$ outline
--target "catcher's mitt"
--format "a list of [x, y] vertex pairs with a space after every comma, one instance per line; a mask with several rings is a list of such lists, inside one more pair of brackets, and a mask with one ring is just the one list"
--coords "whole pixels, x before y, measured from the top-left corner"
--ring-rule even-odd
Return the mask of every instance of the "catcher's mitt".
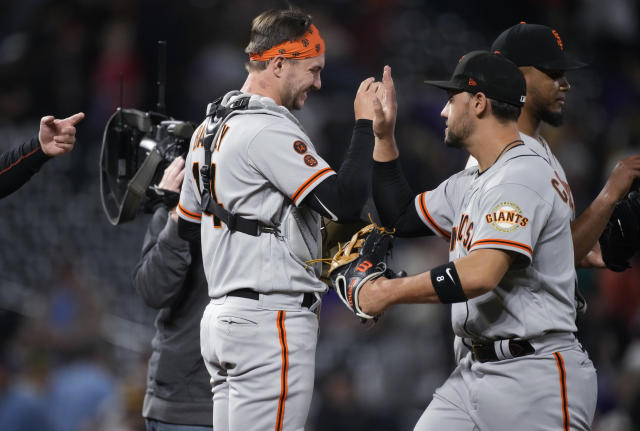
[[617, 205], [599, 240], [603, 259], [607, 267], [612, 270], [620, 273], [630, 267], [628, 262], [640, 248], [640, 190], [635, 190], [630, 193], [621, 201]]
[[372, 223], [356, 232], [348, 243], [339, 247], [338, 251], [332, 259], [328, 274], [334, 288], [345, 305], [359, 317], [363, 319], [372, 319], [376, 317], [365, 313], [360, 308], [358, 302], [358, 292], [367, 281], [372, 280], [384, 275], [389, 278], [399, 276], [387, 267], [386, 260], [391, 250], [394, 237], [391, 232]]

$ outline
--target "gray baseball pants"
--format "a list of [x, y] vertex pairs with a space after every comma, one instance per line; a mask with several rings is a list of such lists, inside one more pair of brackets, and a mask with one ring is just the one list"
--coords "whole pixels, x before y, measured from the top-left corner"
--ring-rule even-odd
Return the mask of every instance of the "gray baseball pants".
[[511, 431], [515, 430], [532, 431], [551, 431], [590, 430], [595, 411], [597, 394], [596, 372], [590, 359], [571, 333], [544, 337], [538, 342], [532, 342], [537, 352], [532, 355], [492, 362], [481, 363], [472, 358], [471, 353], [467, 353], [443, 385], [436, 390], [432, 401], [415, 426], [414, 431], [440, 430], [461, 431]]
[[211, 378], [213, 397], [213, 423], [215, 431], [247, 431], [256, 430], [295, 431], [304, 429], [311, 402], [314, 383], [315, 355], [318, 331], [318, 320], [316, 314], [300, 305], [302, 294], [260, 294], [259, 300], [228, 296], [212, 300], [205, 310], [201, 323], [201, 351]]

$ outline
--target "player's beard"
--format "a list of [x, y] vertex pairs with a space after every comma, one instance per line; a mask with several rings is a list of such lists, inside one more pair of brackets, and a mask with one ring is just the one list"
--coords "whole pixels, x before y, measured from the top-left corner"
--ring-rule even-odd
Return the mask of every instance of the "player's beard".
[[303, 108], [306, 97], [303, 101], [301, 96], [306, 92], [307, 94], [313, 90], [313, 87], [302, 89], [297, 89], [289, 88], [289, 90], [282, 98], [282, 106], [283, 106], [290, 110], [298, 110]]
[[535, 118], [552, 126], [553, 127], [561, 126], [563, 122], [563, 110], [562, 108], [557, 112], [553, 112], [549, 107], [555, 102], [555, 98], [552, 102], [547, 101], [550, 96], [545, 97], [543, 92], [534, 88], [530, 89], [530, 95], [527, 95], [528, 98], [527, 103], [532, 103]]
[[537, 118], [542, 121], [554, 127], [560, 127], [563, 123], [563, 111], [557, 112], [553, 112], [545, 107], [540, 107], [536, 113]]
[[455, 148], [464, 148], [466, 141], [473, 131], [473, 124], [469, 119], [468, 115], [465, 115], [460, 118], [455, 128], [453, 125], [449, 125], [445, 137], [445, 143], [448, 147]]

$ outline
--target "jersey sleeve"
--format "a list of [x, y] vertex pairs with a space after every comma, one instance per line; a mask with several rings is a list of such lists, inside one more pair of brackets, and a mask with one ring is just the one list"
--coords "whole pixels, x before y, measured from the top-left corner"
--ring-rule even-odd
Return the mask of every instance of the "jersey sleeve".
[[191, 139], [189, 150], [185, 162], [185, 173], [181, 189], [180, 198], [177, 210], [178, 216], [190, 222], [200, 223], [202, 216], [200, 202], [201, 200], [199, 172], [201, 163], [199, 156], [203, 153], [202, 141], [204, 136], [205, 124], [203, 123], [194, 133]]
[[298, 129], [285, 123], [265, 127], [250, 143], [248, 147], [248, 157], [251, 164], [257, 170], [282, 193], [290, 198], [298, 207], [306, 196], [319, 184], [327, 178], [337, 173], [317, 153], [309, 139]]
[[545, 200], [536, 192], [527, 186], [511, 183], [497, 185], [487, 191], [479, 202], [478, 215], [475, 219], [478, 225], [474, 227], [474, 233], [469, 248], [470, 252], [477, 249], [488, 248], [507, 250], [518, 253], [526, 258], [527, 264], [531, 262], [535, 246], [543, 228], [551, 212], [552, 205]]
[[449, 241], [453, 224], [453, 219], [455, 216], [454, 207], [452, 202], [453, 182], [452, 178], [449, 179], [440, 184], [436, 189], [424, 192], [415, 197], [415, 207], [418, 215], [424, 224], [428, 227], [437, 235]]

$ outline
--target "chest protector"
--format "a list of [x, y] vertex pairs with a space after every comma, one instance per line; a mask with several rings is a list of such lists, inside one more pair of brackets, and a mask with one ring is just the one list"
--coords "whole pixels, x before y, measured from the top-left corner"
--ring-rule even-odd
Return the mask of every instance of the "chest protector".
[[237, 91], [233, 91], [209, 104], [207, 109], [204, 142], [205, 161], [200, 171], [201, 183], [203, 187], [202, 193], [201, 208], [204, 214], [213, 214], [223, 222], [231, 232], [240, 232], [247, 235], [258, 236], [263, 233], [272, 234], [284, 242], [295, 260], [315, 273], [319, 278], [322, 270], [321, 262], [308, 266], [305, 262], [321, 258], [322, 253], [321, 216], [309, 208], [297, 208], [292, 201], [288, 202], [280, 222], [273, 226], [266, 225], [256, 220], [248, 219], [238, 215], [222, 207], [211, 195], [211, 168], [212, 146], [221, 127], [228, 119], [235, 115], [266, 114], [287, 118], [302, 129], [298, 121], [287, 109], [276, 104], [270, 99], [254, 95], [247, 95]]

